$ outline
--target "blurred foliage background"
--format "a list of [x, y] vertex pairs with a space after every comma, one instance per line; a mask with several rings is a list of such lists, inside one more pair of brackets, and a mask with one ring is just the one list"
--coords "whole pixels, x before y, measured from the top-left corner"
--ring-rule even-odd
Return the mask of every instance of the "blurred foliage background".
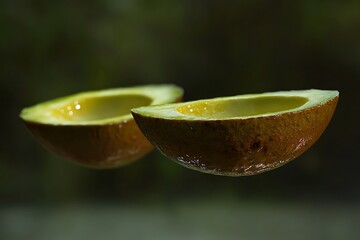
[[[69, 1], [13, 0], [0, 2], [0, 63], [1, 113], [0, 126], [3, 138], [0, 145], [0, 239], [24, 236], [36, 239], [56, 239], [57, 230], [41, 235], [46, 230], [35, 227], [46, 222], [46, 218], [35, 220], [39, 211], [57, 222], [58, 216], [44, 209], [63, 209], [69, 206], [90, 204], [78, 214], [95, 218], [94, 204], [119, 210], [132, 205], [132, 210], [155, 207], [153, 212], [126, 212], [132, 216], [140, 216], [133, 222], [154, 223], [148, 216], [152, 213], [167, 213], [170, 220], [176, 221], [172, 210], [187, 209], [183, 222], [176, 222], [180, 227], [189, 224], [189, 219], [198, 214], [198, 229], [187, 236], [193, 239], [202, 239], [209, 231], [216, 235], [216, 228], [207, 229], [206, 220], [217, 226], [229, 226], [239, 221], [233, 214], [244, 216], [255, 216], [254, 224], [264, 217], [257, 204], [277, 209], [274, 214], [283, 212], [283, 219], [271, 227], [282, 229], [279, 224], [292, 224], [288, 219], [300, 215], [304, 201], [311, 215], [299, 217], [303, 225], [294, 224], [302, 232], [309, 228], [321, 239], [335, 239], [343, 232], [353, 237], [360, 237], [359, 231], [352, 223], [360, 220], [360, 193], [358, 171], [360, 164], [358, 153], [360, 133], [359, 129], [360, 29], [360, 1], [280, 0], [270, 1], [248, 0], [235, 1], [163, 0], [77, 0]], [[203, 174], [186, 169], [170, 161], [155, 151], [132, 165], [117, 169], [100, 171], [80, 167], [52, 154], [35, 141], [17, 116], [22, 108], [43, 101], [81, 91], [155, 83], [173, 83], [185, 88], [185, 100], [189, 100], [270, 91], [315, 88], [340, 90], [340, 101], [332, 121], [316, 145], [295, 161], [279, 169], [253, 177], [229, 178]], [[249, 226], [248, 240], [256, 238], [256, 224]], [[163, 234], [173, 234], [159, 223], [157, 240]], [[324, 204], [331, 204], [320, 213], [319, 221], [310, 221]], [[280, 206], [289, 201], [294, 212], [288, 212]], [[66, 239], [80, 239], [82, 235], [72, 235], [69, 231]], [[30, 211], [29, 215], [19, 210], [24, 206]], [[220, 213], [212, 212], [223, 207], [228, 210]], [[64, 221], [71, 221], [71, 215], [64, 215]], [[338, 235], [328, 232], [339, 227]], [[326, 225], [321, 219], [328, 219], [330, 225]], [[190, 229], [176, 232], [179, 236]], [[223, 232], [236, 235], [223, 227]], [[136, 224], [126, 227], [137, 229]], [[255, 211], [242, 211], [248, 207]], [[114, 221], [127, 221], [114, 217]], [[109, 228], [107, 234], [115, 229]], [[105, 214], [106, 219], [112, 218]]]

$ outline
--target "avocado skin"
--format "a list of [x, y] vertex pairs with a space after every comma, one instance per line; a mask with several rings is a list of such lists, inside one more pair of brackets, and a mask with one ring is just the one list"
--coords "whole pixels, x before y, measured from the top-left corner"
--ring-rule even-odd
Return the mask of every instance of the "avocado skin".
[[102, 125], [50, 125], [24, 121], [25, 124], [32, 134], [46, 147], [60, 156], [70, 159], [79, 164], [94, 168], [111, 168], [126, 165], [138, 159], [151, 151], [153, 147], [139, 130], [133, 118], [119, 123]]
[[145, 116], [132, 112], [133, 116], [139, 127], [150, 142], [156, 146], [167, 157], [184, 166], [199, 171], [218, 175], [237, 176], [255, 175], [278, 167], [297, 157], [307, 150], [317, 141], [328, 125], [336, 108], [338, 96], [322, 105], [296, 112], [292, 112], [271, 116], [240, 119], [216, 120], [185, 120], [167, 119]]

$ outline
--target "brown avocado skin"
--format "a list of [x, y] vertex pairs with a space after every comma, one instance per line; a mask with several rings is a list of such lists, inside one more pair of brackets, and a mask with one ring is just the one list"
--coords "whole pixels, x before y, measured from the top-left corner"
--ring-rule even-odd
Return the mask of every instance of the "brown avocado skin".
[[128, 164], [143, 156], [153, 149], [153, 147], [139, 130], [133, 118], [129, 120], [114, 124], [100, 125], [52, 125], [36, 123], [24, 121], [25, 124], [30, 131], [43, 145], [59, 155], [72, 160], [82, 165], [95, 168], [111, 168]]
[[135, 120], [146, 137], [165, 155], [176, 162], [186, 167], [204, 172], [220, 175], [236, 176], [253, 175], [268, 171], [282, 165], [299, 156], [317, 141], [329, 123], [335, 110], [338, 101], [337, 97], [321, 105], [296, 112], [290, 112], [278, 115], [239, 119], [217, 120], [182, 120], [158, 118], [145, 116], [132, 112]]

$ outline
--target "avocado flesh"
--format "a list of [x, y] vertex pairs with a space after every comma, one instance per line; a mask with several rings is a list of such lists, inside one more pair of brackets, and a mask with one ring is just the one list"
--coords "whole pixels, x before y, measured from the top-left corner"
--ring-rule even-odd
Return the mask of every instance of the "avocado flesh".
[[329, 123], [337, 104], [338, 98], [338, 91], [314, 90], [278, 92], [235, 96], [156, 106], [141, 107], [132, 110], [133, 116], [144, 135], [165, 155], [176, 162], [186, 167], [203, 172], [220, 175], [233, 176], [241, 176], [258, 174], [278, 167], [299, 156], [316, 142]]
[[149, 105], [153, 105], [176, 102], [177, 100], [182, 98], [183, 92], [181, 88], [174, 85], [165, 85], [150, 85], [103, 90], [80, 93], [44, 102], [31, 107], [26, 108], [21, 111], [20, 116], [23, 120], [37, 123], [59, 125], [99, 125], [115, 123], [127, 119], [132, 119], [130, 111], [132, 108]]
[[260, 116], [264, 114], [268, 114], [290, 110], [301, 106], [306, 103], [309, 99], [302, 97], [291, 97], [273, 96], [268, 97], [255, 97], [251, 98], [229, 99], [220, 99], [205, 101], [201, 101], [190, 104], [176, 108], [176, 110], [182, 114], [206, 119], [223, 119], [230, 118], [243, 117]]
[[183, 92], [182, 88], [172, 85], [149, 85], [143, 86], [103, 90], [76, 94], [42, 103], [36, 105], [22, 110], [20, 116], [24, 121], [30, 131], [42, 144], [55, 153], [83, 165], [96, 168], [110, 168], [125, 165], [140, 158], [154, 148], [146, 139], [138, 128], [131, 115], [130, 109], [136, 107], [154, 104], [161, 104], [175, 102], [181, 100]]
[[120, 116], [126, 116], [130, 117], [130, 109], [137, 107], [151, 105], [152, 99], [148, 97], [139, 95], [120, 95], [118, 96], [94, 97], [90, 97], [77, 100], [71, 101], [58, 108], [51, 110], [50, 114], [54, 119], [54, 121], [58, 121], [60, 123], [68, 122], [69, 123], [90, 123], [96, 121], [100, 121], [105, 119], [116, 118]]

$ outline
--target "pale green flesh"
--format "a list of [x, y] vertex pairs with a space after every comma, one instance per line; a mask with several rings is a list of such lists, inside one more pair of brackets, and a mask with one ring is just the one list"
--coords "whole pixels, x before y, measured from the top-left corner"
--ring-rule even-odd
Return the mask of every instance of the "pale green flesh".
[[162, 104], [174, 102], [182, 97], [183, 91], [179, 86], [163, 84], [165, 85], [150, 85], [115, 89], [111, 89], [98, 91], [81, 93], [41, 103], [34, 106], [23, 109], [19, 116], [26, 121], [44, 124], [59, 125], [98, 125], [115, 123], [121, 121], [125, 121], [132, 119], [131, 110], [133, 108], [150, 105]]
[[132, 110], [132, 112], [146, 116], [157, 118], [185, 120], [212, 120], [235, 119], [240, 119], [276, 115], [289, 112], [299, 111], [319, 105], [324, 104], [329, 101], [338, 96], [338, 91], [319, 90], [313, 89], [309, 90], [304, 90], [288, 91], [241, 95], [232, 97], [226, 97], [202, 100], [157, 106], [140, 107]]
[[62, 106], [54, 109], [51, 111], [51, 115], [59, 121], [84, 122], [101, 120], [129, 114], [131, 109], [137, 107], [151, 105], [152, 99], [148, 97], [139, 95], [121, 95], [119, 96], [95, 97], [81, 98], [77, 100], [71, 101], [66, 103]]
[[188, 104], [184, 106], [178, 107], [176, 110], [182, 114], [186, 115], [199, 117], [204, 118], [219, 118], [217, 119], [254, 116], [273, 113], [277, 112], [290, 110], [301, 106], [309, 100], [307, 98], [299, 97], [290, 97], [272, 96], [267, 97], [263, 97], [243, 99], [232, 99], [225, 101], [221, 101], [213, 100], [197, 102], [192, 104]]

